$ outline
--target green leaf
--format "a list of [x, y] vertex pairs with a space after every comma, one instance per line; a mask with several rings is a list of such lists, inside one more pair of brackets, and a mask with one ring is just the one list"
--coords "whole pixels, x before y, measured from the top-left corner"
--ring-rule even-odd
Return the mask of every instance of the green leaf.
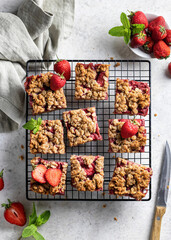
[[123, 24], [123, 27], [129, 29], [130, 27], [130, 23], [126, 14], [122, 12], [120, 16], [121, 23]]
[[118, 27], [113, 27], [113, 28], [109, 30], [109, 34], [112, 36], [116, 36], [121, 37], [119, 36], [124, 36], [124, 32], [125, 30], [123, 26], [116, 26]]
[[30, 224], [32, 225], [28, 226], [25, 228], [24, 229], [22, 233], [22, 237], [25, 238], [32, 236], [37, 230], [37, 228], [34, 224]]
[[42, 122], [42, 119], [39, 117], [37, 121], [38, 125], [40, 126]]
[[145, 26], [144, 24], [133, 24], [131, 25], [132, 31], [132, 35], [137, 34], [144, 30]]
[[33, 130], [37, 125], [37, 120], [36, 120], [32, 118], [32, 119], [25, 124], [24, 123], [23, 128], [30, 130]]
[[129, 28], [128, 31], [125, 31], [124, 38], [125, 43], [128, 44], [131, 36], [131, 30]]
[[41, 225], [46, 223], [49, 219], [50, 215], [50, 211], [48, 210], [44, 212], [40, 215], [38, 217], [36, 221], [36, 226], [41, 226]]
[[43, 236], [38, 232], [36, 231], [33, 235], [33, 237], [37, 240], [45, 240]]
[[33, 129], [33, 133], [36, 134], [39, 130], [39, 125], [37, 126]]
[[34, 201], [33, 203], [33, 208], [32, 213], [29, 217], [29, 225], [28, 223], [29, 227], [31, 224], [35, 224], [35, 223], [37, 219], [37, 215]]

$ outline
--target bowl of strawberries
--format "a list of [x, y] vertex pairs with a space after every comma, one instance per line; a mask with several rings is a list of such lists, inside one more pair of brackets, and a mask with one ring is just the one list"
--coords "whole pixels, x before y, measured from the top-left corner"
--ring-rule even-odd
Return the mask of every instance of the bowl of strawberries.
[[171, 39], [171, 31], [168, 25], [163, 17], [148, 13], [145, 14], [141, 11], [134, 12], [129, 12], [129, 16], [122, 12], [120, 18], [122, 26], [118, 26], [113, 28], [109, 30], [109, 35], [120, 37], [124, 37], [124, 41], [133, 52], [137, 55], [141, 57], [148, 58], [167, 59], [170, 55]]

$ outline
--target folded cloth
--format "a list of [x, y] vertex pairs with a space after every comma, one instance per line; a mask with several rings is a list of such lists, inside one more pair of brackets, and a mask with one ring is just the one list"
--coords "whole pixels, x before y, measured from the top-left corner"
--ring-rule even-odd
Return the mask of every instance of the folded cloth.
[[20, 6], [16, 15], [9, 13], [0, 13], [0, 132], [5, 132], [18, 129], [22, 122], [25, 112], [25, 94], [23, 86], [23, 81], [25, 78], [26, 74], [25, 70], [26, 62], [31, 59], [52, 59], [56, 58], [59, 42], [60, 39], [67, 38], [71, 32], [74, 18], [74, 0], [26, 0]]

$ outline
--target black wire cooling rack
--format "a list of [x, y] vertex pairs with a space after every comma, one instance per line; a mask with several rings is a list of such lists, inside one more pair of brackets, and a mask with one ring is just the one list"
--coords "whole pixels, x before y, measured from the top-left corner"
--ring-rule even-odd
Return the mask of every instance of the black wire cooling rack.
[[[30, 141], [29, 130], [26, 134], [26, 196], [28, 200], [62, 200], [69, 201], [73, 200], [110, 201], [136, 201], [129, 197], [121, 197], [113, 196], [108, 194], [108, 185], [113, 173], [115, 165], [115, 161], [114, 157], [122, 157], [134, 162], [150, 167], [151, 167], [151, 106], [149, 110], [149, 114], [145, 117], [137, 116], [136, 118], [145, 118], [145, 125], [147, 132], [147, 142], [144, 153], [128, 153], [120, 154], [108, 153], [108, 119], [121, 118], [125, 118], [129, 119], [134, 117], [125, 115], [114, 115], [115, 88], [116, 78], [120, 78], [146, 82], [151, 86], [151, 65], [149, 61], [143, 60], [139, 61], [135, 60], [68, 60], [71, 65], [71, 78], [65, 85], [64, 90], [67, 101], [67, 109], [58, 110], [51, 112], [35, 116], [32, 116], [31, 109], [29, 105], [29, 100], [27, 95], [27, 100], [26, 121], [29, 121], [32, 117], [36, 119], [40, 117], [45, 120], [62, 119], [62, 112], [69, 110], [84, 108], [92, 106], [96, 107], [97, 118], [100, 129], [100, 132], [103, 137], [103, 141], [93, 141], [77, 147], [69, 147], [68, 141], [66, 135], [66, 128], [65, 131], [66, 154], [38, 154], [34, 155], [30, 153], [29, 144]], [[94, 63], [103, 63], [110, 64], [109, 77], [109, 99], [105, 101], [85, 100], [74, 100], [75, 84], [75, 66], [78, 62], [85, 63], [93, 62]], [[30, 190], [31, 170], [32, 170], [30, 162], [36, 155], [44, 159], [61, 161], [65, 161], [69, 163], [67, 175], [65, 196], [61, 196], [57, 195], [53, 196], [34, 193]], [[102, 193], [101, 191], [95, 192], [80, 192], [73, 188], [70, 183], [71, 179], [70, 172], [70, 157], [72, 154], [81, 155], [81, 154], [90, 155], [101, 155], [105, 157], [104, 166], [104, 189]], [[44, 61], [38, 60], [31, 60], [27, 62], [27, 76], [48, 72], [48, 71], [53, 72], [55, 60], [48, 60]], [[151, 199], [151, 183], [150, 183], [147, 195], [142, 201], [147, 201]]]

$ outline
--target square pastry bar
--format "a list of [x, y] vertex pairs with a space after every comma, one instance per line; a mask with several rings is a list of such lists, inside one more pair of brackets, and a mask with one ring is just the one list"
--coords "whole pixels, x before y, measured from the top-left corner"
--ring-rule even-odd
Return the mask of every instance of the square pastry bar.
[[90, 192], [96, 191], [103, 190], [104, 172], [104, 157], [102, 156], [89, 156], [81, 155], [83, 156], [72, 155], [70, 159], [71, 165], [71, 185], [77, 189], [79, 191], [92, 191]]
[[35, 192], [37, 193], [44, 194], [49, 195], [47, 194], [54, 195], [58, 194], [60, 195], [64, 195], [66, 186], [66, 182], [67, 168], [68, 164], [66, 162], [62, 162], [52, 161], [45, 160], [39, 157], [36, 157], [31, 160], [31, 164], [33, 169], [31, 174], [32, 174], [31, 182], [30, 185], [30, 189]]
[[148, 191], [147, 189], [152, 175], [152, 169], [143, 165], [137, 164], [135, 163], [122, 158], [117, 158], [116, 161], [116, 166], [114, 170], [113, 176], [110, 182], [108, 187], [109, 191], [109, 194], [112, 194], [120, 196], [129, 196], [136, 199], [136, 200], [140, 200], [145, 197]]
[[51, 154], [56, 153], [60, 154], [64, 154], [65, 153], [64, 134], [62, 123], [60, 120], [42, 120], [42, 122], [40, 126], [38, 131], [34, 134], [33, 131], [30, 131], [30, 152], [33, 154], [41, 153], [44, 154], [50, 153]]
[[34, 115], [52, 111], [55, 110], [65, 108], [67, 107], [66, 103], [66, 99], [64, 93], [63, 88], [60, 89], [55, 91], [50, 88], [50, 82], [51, 78], [54, 74], [49, 72], [47, 73], [33, 76], [27, 77], [26, 81], [24, 85], [25, 86], [25, 90], [28, 94], [30, 99], [29, 102], [30, 104]]
[[79, 100], [79, 99], [92, 100], [103, 100], [108, 99], [108, 89], [109, 83], [108, 79], [109, 75], [109, 66], [111, 65], [105, 64], [95, 64], [91, 63], [87, 64], [77, 63], [76, 67], [75, 68], [76, 77], [75, 82], [75, 98]]
[[116, 81], [116, 88], [115, 105], [115, 109], [114, 114], [122, 114], [135, 115], [139, 115], [146, 116], [148, 113], [148, 111], [150, 103], [150, 88], [148, 84], [143, 82], [134, 81], [130, 81], [127, 79], [119, 79], [119, 77]]
[[97, 121], [96, 111], [95, 107], [91, 107], [89, 108], [81, 109], [68, 111], [63, 113], [63, 117], [67, 130], [67, 138], [68, 136], [70, 146], [76, 146], [80, 144], [83, 144], [87, 142], [99, 140], [102, 140], [102, 135], [101, 137], [100, 132]]
[[[129, 153], [144, 152], [147, 136], [146, 138], [145, 120], [143, 119], [133, 119], [135, 120], [127, 119], [109, 119], [108, 138], [109, 136], [109, 152], [122, 153]], [[123, 137], [123, 131], [131, 131], [134, 127], [135, 125], [136, 131], [137, 132], [133, 132], [129, 138], [129, 136]], [[124, 133], [125, 134], [127, 135], [127, 133]]]

